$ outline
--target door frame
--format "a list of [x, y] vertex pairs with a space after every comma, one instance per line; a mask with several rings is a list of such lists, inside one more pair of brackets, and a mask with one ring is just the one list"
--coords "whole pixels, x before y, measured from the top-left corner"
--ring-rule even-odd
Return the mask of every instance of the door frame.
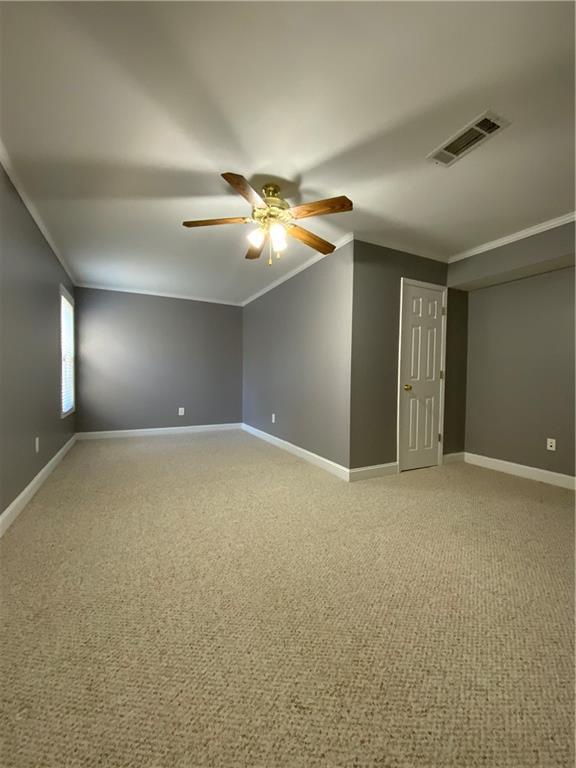
[[438, 432], [442, 439], [438, 441], [437, 458], [437, 465], [443, 465], [444, 427], [446, 364], [446, 341], [448, 290], [446, 286], [439, 285], [404, 277], [401, 277], [400, 286], [399, 344], [398, 349], [398, 373], [397, 396], [397, 461], [398, 473], [402, 472], [400, 445], [400, 402], [402, 390], [401, 377], [402, 337], [404, 286], [409, 285], [436, 290], [440, 289], [442, 298], [441, 305], [442, 309], [441, 336], [440, 369], [443, 374], [440, 380], [440, 396], [438, 416]]

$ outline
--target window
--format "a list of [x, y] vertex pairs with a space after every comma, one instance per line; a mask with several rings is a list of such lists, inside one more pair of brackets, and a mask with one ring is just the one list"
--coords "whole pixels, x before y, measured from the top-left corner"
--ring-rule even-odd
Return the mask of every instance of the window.
[[67, 416], [75, 410], [75, 352], [74, 329], [74, 299], [62, 285], [60, 292], [61, 318], [61, 417]]

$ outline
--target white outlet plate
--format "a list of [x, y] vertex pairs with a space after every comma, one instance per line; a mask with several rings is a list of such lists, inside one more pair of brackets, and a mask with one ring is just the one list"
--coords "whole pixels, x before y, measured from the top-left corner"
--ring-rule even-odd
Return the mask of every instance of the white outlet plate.
[[272, 417], [271, 420], [273, 424], [275, 423], [276, 419], [276, 414], [274, 413], [272, 413]]
[[184, 416], [185, 414], [185, 408], [183, 407], [179, 407], [178, 410], [178, 415], [180, 416]]
[[35, 437], [35, 453], [37, 453], [38, 454], [40, 450], [40, 439], [37, 435], [37, 437]]
[[547, 450], [550, 451], [556, 451], [556, 439], [552, 438], [547, 438], [546, 445]]

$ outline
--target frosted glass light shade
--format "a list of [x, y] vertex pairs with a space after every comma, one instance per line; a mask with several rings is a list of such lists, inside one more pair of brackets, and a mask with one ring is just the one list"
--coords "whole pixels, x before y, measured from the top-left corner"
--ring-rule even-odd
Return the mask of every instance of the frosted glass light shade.
[[270, 228], [270, 235], [272, 243], [272, 247], [275, 252], [281, 252], [287, 248], [286, 233], [285, 229], [283, 225], [279, 223], [274, 223]]
[[247, 238], [251, 245], [258, 249], [264, 243], [265, 233], [261, 228], [257, 228], [259, 229], [254, 230], [248, 234]]

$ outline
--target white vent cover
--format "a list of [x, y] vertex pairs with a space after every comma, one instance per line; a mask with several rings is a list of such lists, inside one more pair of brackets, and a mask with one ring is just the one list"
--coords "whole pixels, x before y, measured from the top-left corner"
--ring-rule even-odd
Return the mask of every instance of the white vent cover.
[[490, 111], [486, 111], [431, 153], [426, 157], [437, 165], [448, 167], [509, 125], [509, 122]]

